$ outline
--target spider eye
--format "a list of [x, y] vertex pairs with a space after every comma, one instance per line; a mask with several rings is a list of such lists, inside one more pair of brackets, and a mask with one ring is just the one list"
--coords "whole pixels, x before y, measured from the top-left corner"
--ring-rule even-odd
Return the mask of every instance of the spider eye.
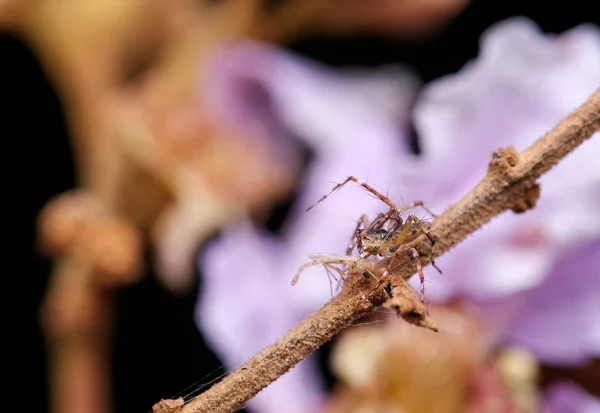
[[380, 248], [379, 246], [375, 246], [372, 248], [373, 252], [374, 253], [378, 253]]

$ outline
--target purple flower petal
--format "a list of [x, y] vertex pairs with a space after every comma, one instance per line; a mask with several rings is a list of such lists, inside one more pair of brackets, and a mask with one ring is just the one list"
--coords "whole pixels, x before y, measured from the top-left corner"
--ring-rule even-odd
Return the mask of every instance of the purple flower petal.
[[[407, 198], [424, 200], [438, 210], [457, 200], [485, 175], [488, 157], [497, 147], [513, 145], [520, 151], [541, 136], [584, 101], [600, 85], [600, 31], [594, 26], [580, 26], [558, 36], [543, 35], [530, 20], [515, 18], [497, 24], [488, 30], [482, 38], [480, 58], [466, 66], [457, 74], [443, 78], [427, 86], [421, 96], [415, 110], [416, 126], [422, 140], [423, 155], [408, 162], [398, 171], [399, 185], [393, 189]], [[594, 137], [541, 179], [542, 195], [536, 208], [522, 216], [506, 212], [438, 261], [444, 271], [443, 275], [430, 274], [428, 285], [431, 298], [443, 299], [458, 295], [474, 299], [497, 298], [536, 287], [547, 276], [564, 249], [600, 237], [600, 171], [597, 165], [600, 154], [600, 139]]]
[[[208, 247], [201, 264], [204, 274], [202, 292], [196, 311], [196, 322], [201, 328], [207, 340], [229, 369], [235, 368], [247, 361], [265, 347], [284, 334], [299, 321], [292, 307], [292, 289], [273, 268], [281, 257], [281, 249], [276, 240], [245, 224], [232, 230]], [[314, 360], [308, 359], [255, 397], [249, 404], [258, 411], [264, 413], [280, 411], [280, 406], [292, 402], [289, 411], [300, 413], [308, 411], [322, 401], [322, 384], [318, 377]]]
[[543, 406], [541, 410], [542, 413], [600, 413], [600, 399], [588, 393], [574, 383], [568, 381], [564, 381], [553, 385], [547, 391]]
[[274, 136], [283, 136], [289, 133], [303, 140], [316, 149], [325, 150], [340, 150], [361, 155], [352, 145], [360, 141], [380, 140], [382, 135], [393, 136], [399, 148], [407, 149], [406, 141], [397, 138], [399, 131], [408, 120], [408, 110], [416, 89], [416, 80], [404, 70], [391, 66], [367, 74], [356, 70], [336, 71], [273, 46], [251, 41], [243, 41], [232, 44], [217, 51], [208, 65], [207, 74], [211, 79], [206, 95], [215, 114], [225, 122], [244, 128], [257, 128], [268, 131]]
[[576, 247], [568, 250], [541, 285], [524, 296], [523, 303], [518, 310], [507, 338], [511, 343], [527, 347], [535, 353], [541, 361], [557, 364], [577, 364], [586, 362], [588, 358], [600, 356], [600, 324], [597, 319], [600, 314], [600, 238], [595, 243]]

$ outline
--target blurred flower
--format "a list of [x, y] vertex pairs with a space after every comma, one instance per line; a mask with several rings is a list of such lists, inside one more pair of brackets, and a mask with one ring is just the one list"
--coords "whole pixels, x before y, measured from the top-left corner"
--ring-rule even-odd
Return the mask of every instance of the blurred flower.
[[[438, 213], [457, 200], [485, 175], [489, 155], [500, 146], [512, 145], [521, 151], [584, 101], [600, 85], [600, 33], [594, 25], [581, 26], [559, 36], [544, 35], [528, 20], [517, 18], [496, 24], [482, 36], [480, 57], [456, 74], [429, 84], [421, 94], [414, 115], [422, 153], [411, 154], [398, 128], [404, 107], [399, 97], [389, 93], [390, 80], [368, 81], [362, 88], [354, 84], [361, 78], [328, 72], [284, 53], [254, 44], [243, 44], [224, 51], [216, 66], [222, 75], [213, 85], [223, 91], [214, 98], [218, 109], [233, 122], [248, 128], [259, 126], [279, 135], [289, 133], [304, 140], [316, 153], [303, 184], [303, 190], [280, 235], [275, 236], [248, 225], [230, 230], [210, 247], [201, 262], [205, 283], [197, 312], [198, 324], [230, 368], [248, 359], [329, 298], [326, 274], [305, 274], [294, 290], [288, 283], [306, 253], [343, 251], [359, 215], [382, 210], [378, 203], [356, 190], [344, 189], [308, 214], [302, 210], [330, 188], [330, 183], [350, 174], [365, 178], [377, 188], [390, 190], [392, 200], [422, 200]], [[597, 166], [600, 142], [596, 136], [541, 179], [542, 195], [536, 208], [522, 216], [506, 212], [439, 260], [444, 275], [427, 274], [427, 298], [442, 303], [452, 299], [468, 300], [484, 311], [487, 348], [510, 343], [524, 345], [542, 362], [574, 364], [600, 354], [600, 335], [592, 317], [598, 314], [600, 243], [600, 170]], [[307, 393], [315, 380], [306, 374], [312, 367], [306, 362], [259, 395], [250, 405], [262, 412], [280, 410], [281, 404], [269, 404], [287, 391], [286, 405], [308, 411]], [[256, 90], [270, 104], [258, 103]], [[302, 382], [306, 387], [289, 390]]]
[[482, 326], [476, 312], [463, 305], [452, 307], [435, 307], [431, 309], [431, 316], [444, 327], [438, 335], [426, 329], [416, 329], [400, 320], [388, 319], [386, 323], [373, 323], [356, 328], [350, 327], [341, 333], [331, 359], [331, 369], [340, 381], [340, 385], [324, 410], [329, 413], [410, 412], [430, 413], [467, 412], [468, 396], [472, 386], [472, 379], [485, 361], [486, 353]]
[[170, 99], [162, 93], [159, 100], [155, 95], [158, 88], [150, 87], [146, 93], [148, 97], [130, 105], [122, 104], [118, 106], [119, 138], [125, 152], [133, 158], [165, 186], [173, 199], [160, 212], [152, 227], [158, 273], [164, 284], [173, 291], [185, 291], [193, 279], [194, 254], [197, 248], [208, 236], [237, 219], [244, 219], [253, 214], [262, 214], [274, 203], [279, 202], [288, 196], [299, 172], [301, 159], [296, 142], [287, 138], [278, 139], [258, 129], [233, 130], [210, 114], [200, 96], [195, 99]]
[[[485, 305], [500, 340], [510, 337], [513, 341], [534, 346], [537, 355], [547, 362], [575, 363], [600, 353], [600, 335], [594, 318], [600, 301], [600, 198], [600, 169], [596, 163], [600, 154], [600, 141], [596, 136], [541, 179], [542, 196], [536, 207], [522, 216], [506, 212], [439, 260], [443, 275], [432, 272], [428, 279], [428, 298], [441, 301], [457, 296]], [[415, 109], [415, 119], [423, 154], [405, 162], [397, 171], [398, 183], [392, 190], [408, 199], [419, 197], [439, 211], [467, 192], [485, 174], [488, 156], [498, 147], [512, 145], [521, 151], [584, 101], [600, 84], [600, 32], [593, 26], [581, 26], [557, 37], [541, 35], [532, 23], [524, 19], [512, 19], [492, 27], [482, 38], [481, 56], [457, 74], [434, 82], [425, 88]], [[577, 335], [580, 343], [573, 342], [573, 336], [560, 329], [562, 323], [566, 327], [581, 329]], [[577, 320], [570, 318], [576, 305]]]
[[539, 359], [555, 365], [577, 365], [585, 363], [589, 358], [600, 356], [600, 325], [597, 318], [600, 311], [600, 237], [595, 242], [565, 249], [545, 280], [536, 288], [524, 293], [510, 304], [512, 316], [506, 336], [507, 342], [529, 348], [536, 354]]
[[565, 381], [554, 384], [547, 392], [546, 404], [542, 407], [542, 413], [596, 413], [600, 411], [600, 399], [591, 396], [577, 386], [570, 382]]

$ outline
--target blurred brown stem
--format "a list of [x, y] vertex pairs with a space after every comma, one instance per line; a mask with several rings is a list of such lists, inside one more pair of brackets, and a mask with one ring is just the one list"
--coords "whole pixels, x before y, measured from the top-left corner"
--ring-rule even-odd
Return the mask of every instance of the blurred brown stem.
[[92, 277], [82, 276], [93, 271], [88, 264], [72, 255], [57, 259], [46, 297], [41, 310], [41, 319], [45, 334], [49, 364], [49, 379], [51, 394], [51, 411], [69, 413], [73, 412], [98, 413], [108, 413], [112, 410], [110, 401], [111, 393], [109, 385], [110, 369], [110, 344], [112, 333], [112, 302], [109, 291], [96, 285]]
[[[539, 193], [539, 187], [536, 181], [566, 156], [600, 129], [600, 88], [586, 102], [549, 132], [520, 154], [514, 148], [500, 149], [492, 155], [487, 174], [481, 182], [460, 200], [451, 206], [433, 222], [431, 230], [437, 237], [435, 256], [441, 256], [497, 215], [509, 209], [521, 213], [535, 206]], [[232, 412], [240, 408], [251, 398], [313, 352], [340, 330], [361, 316], [384, 304], [388, 296], [381, 282], [377, 289], [370, 283], [364, 283], [335, 298], [245, 364], [183, 407], [182, 413], [197, 413], [204, 412], [219, 413]], [[398, 262], [398, 268], [403, 268], [389, 278], [392, 286], [399, 285], [401, 278], [408, 279], [416, 272], [414, 266], [407, 258]], [[422, 237], [412, 245], [419, 250], [424, 252], [428, 247], [426, 240]], [[423, 264], [429, 263], [431, 258], [423, 253]]]

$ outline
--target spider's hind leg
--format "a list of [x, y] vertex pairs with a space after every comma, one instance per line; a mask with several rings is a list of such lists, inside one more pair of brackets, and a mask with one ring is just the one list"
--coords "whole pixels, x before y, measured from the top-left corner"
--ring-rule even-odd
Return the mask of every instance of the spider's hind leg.
[[408, 215], [407, 224], [410, 219], [416, 226], [427, 238], [430, 244], [431, 248], [431, 263], [434, 268], [441, 274], [442, 272], [440, 268], [435, 264], [435, 258], [434, 260], [436, 239], [435, 235], [431, 232], [423, 225], [422, 221], [418, 219], [415, 215]]
[[431, 217], [436, 218], [438, 215], [433, 212], [430, 208], [425, 205], [423, 201], [416, 201], [409, 204], [396, 209], [399, 214], [413, 208], [420, 207], [428, 213]]

